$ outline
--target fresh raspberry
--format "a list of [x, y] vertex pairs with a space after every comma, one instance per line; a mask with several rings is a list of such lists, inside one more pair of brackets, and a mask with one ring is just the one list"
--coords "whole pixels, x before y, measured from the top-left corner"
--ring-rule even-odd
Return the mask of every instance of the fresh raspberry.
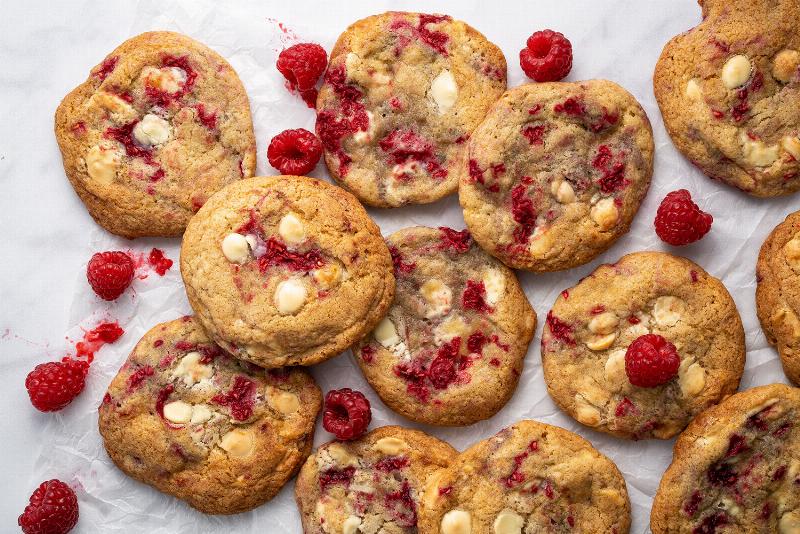
[[54, 479], [42, 483], [33, 493], [23, 513], [18, 519], [18, 524], [25, 534], [66, 534], [76, 525], [79, 515], [78, 502], [75, 493], [68, 485], [61, 481]]
[[692, 201], [690, 193], [685, 188], [668, 193], [658, 208], [654, 223], [656, 232], [662, 241], [672, 245], [679, 246], [695, 242], [702, 238], [710, 229], [714, 218], [709, 214], [704, 212]]
[[527, 76], [538, 82], [548, 82], [561, 80], [570, 72], [572, 65], [572, 47], [570, 42], [563, 34], [548, 29], [541, 31], [537, 31], [528, 38], [526, 47], [520, 51], [520, 65]]
[[25, 385], [32, 403], [35, 408], [43, 412], [49, 412], [61, 410], [69, 404], [84, 388], [86, 375], [88, 371], [88, 362], [69, 359], [65, 361], [51, 362], [37, 365], [26, 377]]
[[322, 153], [322, 143], [314, 134], [307, 130], [301, 128], [292, 130], [286, 130], [273, 137], [268, 148], [268, 159], [270, 164], [284, 174], [289, 175], [304, 175], [313, 170], [319, 161]]
[[352, 440], [361, 437], [366, 431], [371, 419], [371, 411], [368, 399], [362, 393], [346, 388], [338, 390], [330, 390], [325, 397], [325, 404], [323, 416], [323, 426], [325, 430], [334, 434], [339, 440]]
[[131, 283], [134, 273], [134, 263], [132, 259], [127, 253], [120, 251], [107, 251], [94, 254], [87, 265], [87, 279], [96, 294], [105, 300], [112, 301], [119, 297]]
[[628, 348], [625, 357], [625, 370], [631, 384], [641, 387], [656, 387], [669, 381], [677, 374], [680, 364], [680, 358], [674, 345], [658, 334], [645, 334], [633, 341]]
[[277, 68], [286, 79], [291, 89], [297, 89], [310, 108], [314, 106], [317, 92], [315, 88], [317, 82], [327, 66], [327, 55], [324, 49], [318, 44], [306, 43], [300, 43], [283, 50], [280, 54], [277, 61]]

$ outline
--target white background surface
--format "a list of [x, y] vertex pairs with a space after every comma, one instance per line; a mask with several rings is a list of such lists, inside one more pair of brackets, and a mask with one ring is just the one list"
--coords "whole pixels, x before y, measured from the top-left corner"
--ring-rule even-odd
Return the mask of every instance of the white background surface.
[[[589, 431], [560, 412], [547, 395], [541, 373], [539, 343], [542, 322], [556, 295], [603, 262], [613, 261], [626, 252], [644, 249], [670, 250], [655, 238], [651, 220], [664, 193], [685, 186], [715, 219], [711, 233], [699, 243], [676, 251], [694, 260], [725, 283], [734, 296], [744, 321], [749, 352], [742, 388], [784, 380], [775, 350], [767, 346], [754, 312], [755, 259], [763, 239], [775, 225], [798, 206], [798, 197], [759, 201], [705, 178], [677, 153], [666, 134], [652, 91], [652, 70], [666, 40], [700, 22], [700, 10], [693, 0], [552, 0], [493, 2], [474, 0], [411, 2], [362, 1], [321, 2], [261, 0], [249, 2], [105, 2], [17, 2], [5, 4], [0, 23], [0, 210], [2, 238], [0, 257], [0, 374], [3, 386], [0, 425], [0, 532], [17, 532], [16, 519], [34, 488], [43, 480], [58, 477], [77, 487], [82, 514], [76, 532], [174, 533], [235, 532], [300, 533], [290, 482], [274, 500], [252, 512], [232, 517], [211, 518], [118, 473], [103, 452], [96, 426], [96, 410], [107, 385], [138, 338], [150, 326], [189, 311], [177, 270], [178, 240], [138, 240], [130, 243], [109, 235], [94, 224], [66, 181], [53, 132], [53, 114], [62, 96], [87, 77], [90, 68], [125, 39], [147, 30], [166, 29], [184, 32], [218, 51], [234, 65], [249, 93], [257, 137], [259, 174], [277, 174], [266, 162], [266, 147], [271, 136], [287, 128], [313, 128], [314, 114], [297, 98], [288, 94], [274, 65], [279, 49], [294, 42], [278, 29], [278, 20], [304, 41], [319, 42], [329, 51], [340, 32], [353, 20], [391, 8], [445, 13], [469, 22], [502, 48], [509, 63], [509, 87], [524, 82], [517, 55], [529, 33], [546, 27], [561, 31], [573, 42], [575, 61], [569, 80], [605, 78], [621, 83], [641, 101], [653, 124], [656, 143], [656, 169], [651, 189], [629, 235], [589, 265], [563, 273], [519, 276], [540, 320], [516, 395], [496, 417], [464, 429], [425, 429], [461, 449], [522, 418], [533, 418], [577, 431], [615, 461], [626, 476], [634, 512], [633, 533], [646, 533], [650, 502], [671, 454], [672, 442], [626, 442]], [[89, 375], [87, 390], [69, 407], [57, 415], [39, 413], [31, 407], [24, 388], [24, 376], [38, 363], [59, 358], [71, 348], [65, 337], [80, 339], [79, 323], [90, 327], [107, 316], [119, 319], [127, 334], [99, 353]], [[163, 247], [177, 264], [164, 279], [152, 274], [110, 307], [95, 297], [85, 282], [85, 263], [94, 251], [117, 248], [145, 251], [156, 245]], [[366, 392], [373, 404], [373, 427], [388, 423], [409, 424], [386, 409], [362, 378], [348, 353], [312, 369], [322, 390], [350, 386]], [[464, 226], [455, 196], [428, 207], [372, 212], [385, 234], [412, 224]], [[316, 443], [330, 438], [319, 426]], [[313, 176], [327, 177], [322, 163]]]

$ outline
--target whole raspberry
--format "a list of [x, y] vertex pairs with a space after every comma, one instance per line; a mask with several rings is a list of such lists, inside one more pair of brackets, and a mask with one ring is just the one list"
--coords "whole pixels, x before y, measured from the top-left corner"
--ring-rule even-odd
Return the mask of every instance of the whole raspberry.
[[268, 157], [269, 163], [283, 174], [290, 175], [304, 175], [313, 170], [319, 161], [322, 153], [322, 143], [313, 133], [301, 128], [292, 130], [286, 130], [273, 137], [268, 148]]
[[297, 89], [309, 107], [313, 107], [316, 99], [316, 91], [315, 86], [327, 65], [327, 55], [325, 51], [320, 45], [311, 43], [300, 43], [283, 50], [280, 54], [277, 61], [277, 68], [286, 79], [291, 89]]
[[680, 364], [680, 357], [675, 346], [660, 335], [654, 334], [647, 334], [639, 337], [630, 344], [625, 355], [625, 370], [631, 384], [641, 387], [656, 387], [669, 381], [677, 374]]
[[42, 483], [33, 493], [23, 513], [18, 519], [18, 524], [25, 534], [66, 534], [76, 525], [79, 516], [78, 501], [74, 492], [66, 483], [53, 479]]
[[49, 412], [61, 410], [69, 404], [84, 388], [86, 375], [88, 371], [88, 365], [85, 361], [69, 360], [57, 362], [50, 362], [38, 365], [26, 376], [25, 385], [32, 403], [35, 408], [43, 412]]
[[710, 229], [714, 218], [709, 214], [704, 212], [692, 201], [690, 193], [684, 189], [680, 189], [667, 194], [658, 208], [654, 223], [657, 235], [666, 243], [677, 246], [685, 245], [700, 240]]
[[542, 31], [537, 31], [528, 38], [526, 47], [520, 51], [520, 65], [527, 76], [538, 82], [548, 82], [561, 80], [568, 75], [572, 66], [572, 47], [570, 41], [561, 33], [547, 29]]
[[323, 426], [325, 430], [333, 434], [340, 440], [352, 440], [361, 437], [366, 431], [371, 419], [370, 403], [362, 393], [346, 388], [338, 390], [331, 390], [326, 394], [323, 418]]
[[134, 263], [132, 259], [127, 253], [119, 251], [108, 251], [94, 254], [87, 265], [87, 278], [90, 285], [98, 296], [107, 301], [114, 300], [120, 296], [131, 283], [134, 273]]

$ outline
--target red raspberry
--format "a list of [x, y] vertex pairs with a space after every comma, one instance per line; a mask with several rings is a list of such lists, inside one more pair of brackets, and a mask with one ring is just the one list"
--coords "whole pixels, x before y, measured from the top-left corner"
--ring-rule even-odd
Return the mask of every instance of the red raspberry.
[[61, 410], [69, 404], [84, 388], [86, 375], [88, 371], [88, 365], [85, 361], [68, 360], [57, 362], [50, 362], [38, 365], [26, 377], [25, 386], [34, 407], [43, 412], [49, 412]]
[[290, 175], [304, 175], [313, 170], [319, 161], [322, 153], [322, 143], [314, 134], [307, 130], [302, 129], [286, 130], [273, 137], [268, 148], [268, 157], [269, 163], [283, 174]]
[[680, 364], [680, 358], [674, 345], [658, 334], [647, 334], [639, 337], [630, 344], [625, 355], [625, 370], [631, 384], [641, 387], [656, 387], [669, 381], [677, 374]]
[[317, 82], [327, 66], [327, 55], [324, 49], [318, 44], [306, 43], [300, 43], [283, 50], [280, 54], [277, 61], [277, 68], [286, 79], [291, 89], [297, 89], [309, 107], [313, 107], [316, 99], [316, 91], [315, 87]]
[[704, 212], [692, 201], [690, 193], [685, 188], [668, 193], [658, 208], [654, 223], [657, 235], [666, 243], [677, 246], [685, 245], [701, 239], [710, 229], [714, 218], [709, 214]]
[[119, 251], [107, 251], [94, 254], [87, 265], [87, 279], [96, 294], [105, 300], [112, 301], [119, 297], [131, 283], [134, 273], [134, 263], [132, 259], [127, 253]]
[[528, 38], [526, 47], [520, 51], [520, 65], [527, 76], [538, 82], [548, 82], [561, 80], [568, 75], [572, 66], [572, 47], [570, 42], [563, 34], [548, 29], [541, 31], [537, 31]]
[[325, 397], [325, 404], [323, 416], [323, 426], [325, 430], [334, 434], [339, 440], [352, 440], [361, 437], [366, 431], [371, 419], [370, 403], [362, 393], [346, 388], [338, 390], [330, 390]]
[[42, 483], [33, 493], [23, 513], [18, 519], [18, 524], [25, 534], [66, 534], [76, 525], [79, 515], [78, 502], [75, 493], [68, 485], [61, 481], [54, 479]]

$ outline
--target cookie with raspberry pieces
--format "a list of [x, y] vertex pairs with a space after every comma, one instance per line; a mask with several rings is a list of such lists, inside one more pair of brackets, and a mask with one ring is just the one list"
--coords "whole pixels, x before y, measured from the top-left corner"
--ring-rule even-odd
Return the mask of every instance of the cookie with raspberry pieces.
[[563, 291], [548, 314], [542, 334], [541, 350], [544, 376], [550, 395], [563, 410], [580, 422], [597, 430], [628, 439], [669, 438], [680, 432], [695, 415], [734, 393], [738, 387], [745, 363], [744, 329], [733, 299], [721, 282], [687, 259], [660, 252], [639, 252], [624, 256], [614, 264], [601, 266], [575, 286]]
[[445, 15], [397, 12], [388, 12], [357, 21], [342, 34], [331, 52], [329, 65], [317, 101], [317, 132], [323, 142], [326, 163], [332, 176], [365, 203], [380, 207], [395, 207], [411, 203], [429, 203], [455, 192], [458, 180], [453, 170], [464, 154], [465, 143], [490, 106], [506, 88], [506, 62], [501, 50], [469, 25]]
[[248, 99], [241, 81], [229, 63], [216, 52], [186, 36], [170, 32], [148, 32], [125, 41], [92, 70], [88, 79], [65, 97], [55, 113], [55, 132], [68, 179], [96, 222], [112, 233], [131, 238], [146, 236], [180, 236], [192, 216], [213, 193], [235, 180], [253, 175], [256, 163], [255, 143]]
[[116, 465], [129, 476], [185, 501], [196, 509], [208, 514], [232, 514], [249, 510], [271, 499], [294, 474], [311, 451], [316, 417], [321, 407], [321, 394], [312, 377], [304, 370], [297, 368], [266, 370], [233, 358], [212, 342], [195, 318], [187, 317], [157, 325], [145, 334], [111, 383], [99, 409], [99, 426], [106, 450]]
[[459, 196], [466, 222], [476, 241], [487, 251], [511, 267], [539, 272], [563, 270], [586, 263], [607, 249], [628, 230], [649, 187], [652, 173], [654, 144], [649, 120], [639, 103], [624, 89], [609, 81], [594, 80], [580, 83], [544, 83], [524, 85], [507, 91], [493, 106], [467, 143], [467, 154], [457, 169], [460, 177]]
[[672, 463], [664, 474], [654, 500], [650, 518], [652, 534], [706, 533], [727, 534], [792, 534], [800, 531], [800, 389], [781, 384], [772, 384], [737, 393], [718, 405], [701, 413], [680, 436], [675, 444]]
[[393, 257], [397, 287], [394, 302], [388, 313], [371, 334], [353, 348], [356, 361], [370, 384], [389, 407], [411, 420], [436, 425], [467, 425], [492, 416], [506, 404], [516, 388], [528, 347], [535, 330], [536, 316], [513, 272], [477, 246], [467, 230], [459, 231], [448, 228], [412, 227], [395, 232], [386, 239]]

